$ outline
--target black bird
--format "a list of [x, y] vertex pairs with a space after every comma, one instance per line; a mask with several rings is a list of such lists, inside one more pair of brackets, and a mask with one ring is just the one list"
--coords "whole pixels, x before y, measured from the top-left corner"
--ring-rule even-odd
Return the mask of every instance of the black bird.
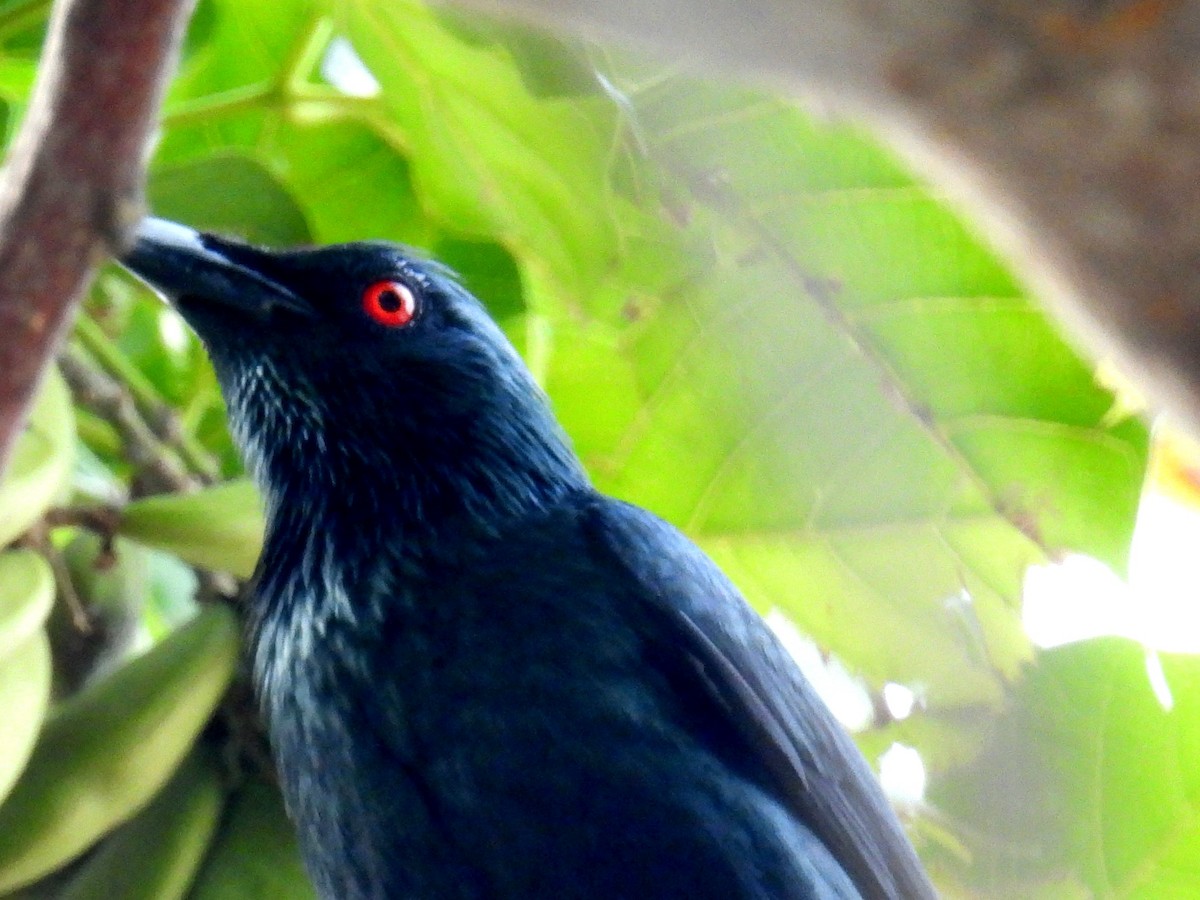
[[928, 898], [935, 894], [868, 766], [772, 634], [713, 563], [680, 532], [651, 514], [595, 492], [532, 376], [482, 306], [443, 268], [386, 243], [362, 243], [277, 253], [148, 218], [124, 264], [172, 301], [207, 346], [227, 402], [232, 432], [265, 497], [268, 527], [250, 615], [253, 670], [286, 799], [308, 870], [326, 900], [436, 898]]

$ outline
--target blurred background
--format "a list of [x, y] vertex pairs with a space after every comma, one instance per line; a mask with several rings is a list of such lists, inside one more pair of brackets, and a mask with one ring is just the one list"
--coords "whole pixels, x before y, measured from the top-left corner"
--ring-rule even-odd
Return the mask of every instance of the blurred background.
[[[600, 489], [650, 508], [692, 534], [768, 618], [881, 774], [937, 884], [947, 897], [1200, 897], [1200, 631], [1198, 627], [1200, 453], [1161, 424], [1152, 436], [1139, 399], [1110, 367], [1081, 360], [974, 228], [862, 131], [770, 93], [689, 73], [684, 66], [403, 0], [200, 0], [168, 101], [148, 188], [154, 214], [274, 246], [382, 238], [409, 244], [457, 269], [527, 358]], [[309, 897], [244, 688], [235, 674], [236, 630], [218, 616], [195, 618], [198, 597], [238, 593], [256, 561], [262, 515], [225, 430], [222, 402], [202, 349], [178, 316], [115, 268], [99, 277], [0, 488], [0, 614], [0, 878], [0, 896]], [[9, 138], [22, 115], [44, 36], [47, 2], [0, 1], [0, 112]]]

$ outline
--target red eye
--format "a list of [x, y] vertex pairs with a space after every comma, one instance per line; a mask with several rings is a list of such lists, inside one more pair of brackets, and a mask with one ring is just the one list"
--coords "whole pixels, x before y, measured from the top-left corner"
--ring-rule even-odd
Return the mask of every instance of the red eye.
[[374, 283], [363, 292], [363, 307], [366, 313], [379, 323], [391, 327], [402, 327], [410, 323], [416, 312], [416, 299], [412, 291], [400, 281], [388, 280]]

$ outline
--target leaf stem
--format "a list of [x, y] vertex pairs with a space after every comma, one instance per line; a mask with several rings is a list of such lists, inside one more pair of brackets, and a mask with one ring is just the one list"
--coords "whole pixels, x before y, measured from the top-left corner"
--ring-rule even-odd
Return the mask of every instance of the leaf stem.
[[163, 125], [167, 128], [201, 123], [251, 110], [276, 107], [300, 120], [309, 121], [367, 116], [381, 108], [377, 98], [349, 96], [331, 87], [294, 80], [285, 77], [280, 82], [266, 82], [248, 85], [178, 103], [172, 106], [163, 117]]
[[173, 104], [163, 115], [162, 122], [164, 128], [205, 122], [214, 118], [254, 109], [268, 107], [283, 100], [279, 85], [273, 81], [240, 86], [224, 91]]
[[280, 77], [280, 86], [286, 94], [294, 96], [300, 94], [310, 83], [310, 75], [317, 68], [334, 34], [334, 22], [329, 16], [320, 15], [315, 17], [300, 34], [281, 70]]

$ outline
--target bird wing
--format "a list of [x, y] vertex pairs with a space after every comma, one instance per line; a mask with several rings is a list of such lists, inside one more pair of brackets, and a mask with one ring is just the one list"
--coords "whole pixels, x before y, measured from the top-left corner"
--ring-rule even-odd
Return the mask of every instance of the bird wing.
[[810, 686], [780, 642], [719, 569], [696, 545], [672, 526], [640, 508], [603, 497], [592, 508], [588, 525], [610, 565], [622, 566], [636, 582], [658, 634], [691, 657], [699, 690], [706, 691], [777, 785], [779, 799], [819, 837], [865, 897], [875, 900], [920, 900], [937, 896], [874, 776], [851, 739]]

